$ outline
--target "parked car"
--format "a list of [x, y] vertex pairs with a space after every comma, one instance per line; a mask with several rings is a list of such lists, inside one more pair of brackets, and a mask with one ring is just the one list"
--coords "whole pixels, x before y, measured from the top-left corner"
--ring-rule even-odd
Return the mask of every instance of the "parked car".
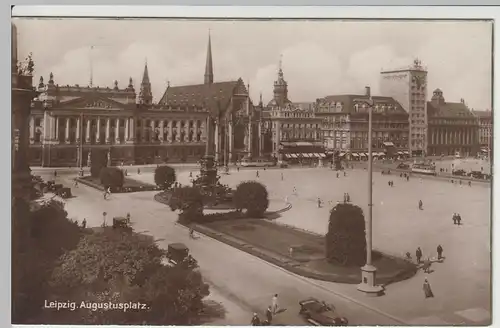
[[459, 176], [464, 176], [466, 175], [466, 171], [462, 169], [460, 169], [452, 171], [452, 175]]
[[299, 314], [309, 323], [313, 325], [320, 326], [344, 326], [348, 325], [348, 319], [337, 314], [334, 306], [326, 304], [325, 302], [312, 297], [306, 299], [299, 302], [300, 308]]
[[397, 169], [409, 169], [410, 167], [411, 166], [405, 163], [400, 163], [399, 165], [398, 163]]
[[67, 187], [61, 187], [55, 190], [55, 194], [65, 199], [72, 197], [71, 188]]
[[485, 174], [481, 173], [483, 172], [477, 171], [473, 171], [471, 172], [467, 175], [476, 179], [485, 179]]

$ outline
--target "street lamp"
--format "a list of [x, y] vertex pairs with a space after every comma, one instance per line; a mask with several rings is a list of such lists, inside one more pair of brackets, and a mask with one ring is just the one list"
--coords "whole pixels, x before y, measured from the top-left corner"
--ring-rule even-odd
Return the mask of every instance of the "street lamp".
[[366, 87], [366, 95], [368, 96], [368, 100], [364, 99], [355, 99], [354, 102], [361, 102], [368, 105], [369, 118], [368, 119], [368, 202], [368, 219], [366, 223], [366, 264], [361, 268], [362, 280], [357, 289], [365, 293], [370, 296], [380, 296], [383, 290], [383, 287], [379, 285], [375, 285], [375, 280], [376, 268], [372, 264], [372, 215], [373, 201], [372, 203], [373, 193], [372, 187], [373, 185], [373, 171], [372, 164], [373, 160], [372, 151], [372, 119], [374, 102], [371, 96], [370, 87]]

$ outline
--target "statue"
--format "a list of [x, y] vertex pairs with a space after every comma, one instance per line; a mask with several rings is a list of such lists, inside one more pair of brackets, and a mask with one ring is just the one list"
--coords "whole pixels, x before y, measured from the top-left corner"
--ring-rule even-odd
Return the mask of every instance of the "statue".
[[87, 167], [91, 167], [91, 151], [89, 150], [87, 158]]

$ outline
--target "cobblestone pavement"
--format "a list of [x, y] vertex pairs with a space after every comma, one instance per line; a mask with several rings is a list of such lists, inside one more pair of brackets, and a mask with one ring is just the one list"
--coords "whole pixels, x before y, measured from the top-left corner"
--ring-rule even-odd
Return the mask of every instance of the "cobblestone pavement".
[[[276, 317], [278, 322], [294, 325], [305, 324], [297, 315], [297, 301], [303, 297], [314, 296], [332, 303], [355, 324], [459, 324], [470, 325], [487, 323], [490, 318], [490, 189], [482, 184], [473, 184], [472, 188], [435, 180], [411, 179], [407, 182], [394, 175], [374, 174], [374, 248], [400, 256], [409, 250], [413, 255], [417, 246], [421, 247], [425, 256], [435, 257], [437, 243], [444, 247], [445, 262], [431, 266], [434, 272], [426, 274], [436, 297], [425, 300], [421, 286], [425, 275], [421, 271], [412, 279], [388, 286], [385, 296], [377, 298], [365, 297], [356, 290], [356, 286], [317, 281], [296, 276], [261, 260], [204, 236], [196, 240], [190, 240], [184, 228], [175, 224], [176, 215], [165, 206], [153, 201], [154, 192], [113, 195], [109, 201], [104, 201], [100, 193], [87, 186], [72, 189], [77, 197], [67, 201], [67, 210], [71, 216], [81, 221], [85, 216], [89, 226], [101, 225], [103, 211], [108, 212], [108, 221], [113, 216], [131, 213], [136, 231], [148, 233], [159, 239], [159, 244], [164, 247], [171, 242], [185, 242], [199, 261], [203, 273], [221, 296], [228, 309], [226, 324], [249, 324], [241, 321], [246, 312], [250, 321], [252, 311], [263, 313], [273, 293], [280, 293], [280, 303], [289, 309]], [[366, 213], [366, 189], [367, 172], [362, 170], [348, 171], [345, 177], [327, 169], [286, 169], [282, 170], [259, 170], [260, 178], [256, 178], [255, 170], [231, 171], [230, 175], [222, 175], [222, 182], [234, 186], [243, 180], [258, 180], [267, 185], [271, 198], [288, 200], [294, 206], [277, 221], [319, 233], [326, 232], [329, 209], [348, 191], [353, 202], [361, 206]], [[463, 226], [454, 226], [451, 219], [453, 212], [461, 213], [464, 222]], [[179, 181], [184, 184], [189, 183], [189, 170], [179, 172]], [[130, 176], [151, 183], [152, 173]], [[418, 211], [418, 199], [424, 202], [424, 211]], [[316, 207], [319, 196], [325, 204], [322, 208]], [[396, 185], [391, 188], [386, 184], [391, 178]], [[298, 190], [295, 196], [292, 192], [294, 187]]]

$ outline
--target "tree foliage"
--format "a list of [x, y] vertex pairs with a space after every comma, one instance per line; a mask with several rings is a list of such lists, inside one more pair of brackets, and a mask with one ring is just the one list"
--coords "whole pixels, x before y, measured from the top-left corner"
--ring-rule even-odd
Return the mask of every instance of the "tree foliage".
[[175, 188], [173, 189], [168, 203], [172, 211], [178, 210], [181, 212], [178, 219], [182, 222], [194, 222], [199, 221], [202, 216], [203, 218], [203, 196], [198, 188], [194, 187], [187, 187]]
[[255, 181], [247, 181], [239, 184], [236, 189], [233, 196], [233, 202], [236, 208], [240, 210], [245, 209], [249, 217], [262, 218], [269, 205], [268, 193], [266, 187], [260, 183]]
[[124, 179], [124, 174], [122, 170], [118, 168], [114, 167], [106, 167], [101, 169], [100, 176], [100, 180], [102, 185], [106, 188], [110, 187], [111, 188], [119, 188], [123, 187]]
[[366, 247], [365, 222], [363, 212], [361, 208], [355, 205], [347, 203], [337, 204], [332, 210], [331, 209], [328, 230], [326, 237], [326, 256], [331, 261], [346, 266], [356, 265], [361, 266], [366, 262]]
[[175, 169], [169, 166], [163, 165], [165, 166], [160, 166], [155, 169], [154, 178], [155, 184], [159, 186], [163, 189], [167, 189], [171, 187], [172, 185], [176, 180], [176, 174]]
[[107, 151], [100, 149], [93, 149], [91, 155], [91, 169], [90, 167], [91, 176], [95, 178], [99, 178], [100, 176], [101, 170], [106, 167], [107, 167]]
[[204, 283], [196, 265], [179, 265], [170, 268], [162, 264], [166, 253], [158, 247], [151, 238], [135, 233], [121, 233], [108, 228], [103, 231], [86, 235], [80, 242], [77, 248], [63, 256], [51, 279], [51, 284], [57, 292], [58, 299], [71, 299], [77, 302], [109, 302], [118, 303], [139, 302], [145, 305], [145, 309], [132, 309], [126, 312], [120, 311], [93, 310], [85, 308], [78, 309], [70, 316], [64, 318], [64, 323], [77, 324], [128, 324], [137, 325], [145, 323], [149, 325], [183, 325], [191, 323], [199, 314], [203, 306], [202, 299], [209, 294], [208, 286]]

